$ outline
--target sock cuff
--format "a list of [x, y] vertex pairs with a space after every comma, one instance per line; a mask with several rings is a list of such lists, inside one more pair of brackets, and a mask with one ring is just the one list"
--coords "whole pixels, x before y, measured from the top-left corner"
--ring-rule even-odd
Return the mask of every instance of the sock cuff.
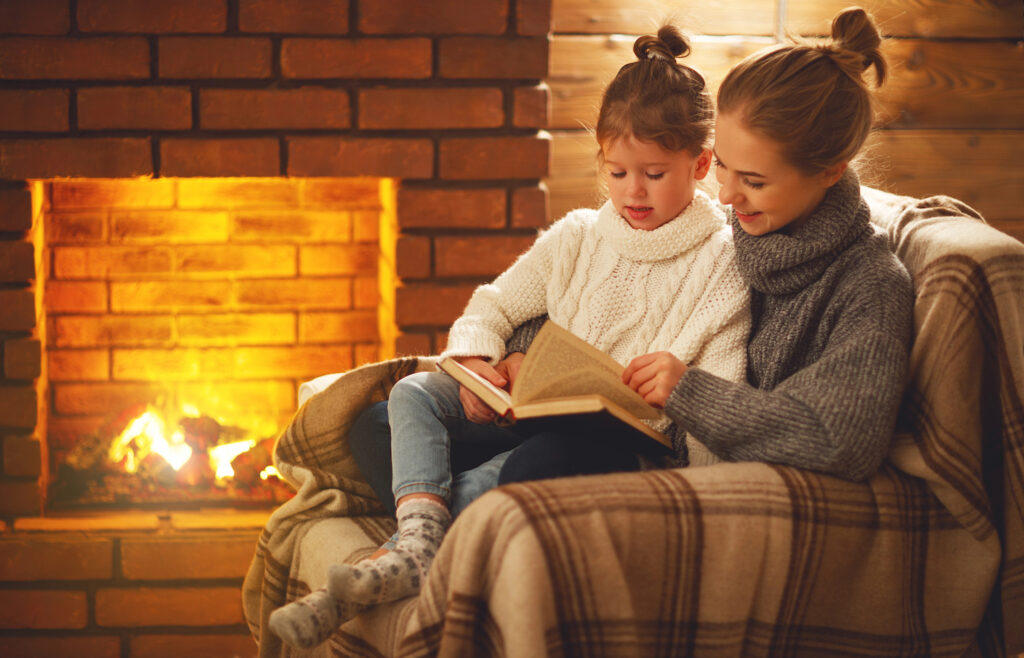
[[419, 512], [424, 513], [441, 513], [443, 518], [450, 517], [450, 512], [447, 506], [443, 503], [427, 498], [417, 498], [406, 500], [399, 504], [396, 509], [396, 517], [400, 519], [406, 514]]

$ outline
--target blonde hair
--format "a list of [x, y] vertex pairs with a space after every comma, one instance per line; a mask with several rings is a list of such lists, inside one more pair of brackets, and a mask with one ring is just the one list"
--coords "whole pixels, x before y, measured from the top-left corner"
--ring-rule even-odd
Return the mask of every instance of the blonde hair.
[[603, 147], [611, 141], [629, 135], [641, 141], [655, 142], [671, 153], [686, 150], [696, 156], [708, 145], [713, 124], [713, 104], [704, 79], [696, 70], [676, 62], [676, 58], [688, 56], [691, 49], [688, 41], [675, 26], [663, 25], [654, 36], [641, 36], [634, 43], [633, 51], [638, 60], [623, 66], [604, 91], [595, 132], [598, 143]]
[[832, 21], [830, 42], [822, 45], [781, 45], [752, 54], [731, 69], [718, 90], [718, 111], [722, 114], [740, 111], [740, 119], [748, 128], [780, 144], [785, 160], [805, 173], [813, 174], [853, 159], [863, 146], [872, 128], [874, 113], [872, 92], [864, 78], [867, 68], [875, 67], [876, 86], [884, 83], [887, 67], [880, 50], [881, 36], [871, 17], [860, 7], [842, 10]]

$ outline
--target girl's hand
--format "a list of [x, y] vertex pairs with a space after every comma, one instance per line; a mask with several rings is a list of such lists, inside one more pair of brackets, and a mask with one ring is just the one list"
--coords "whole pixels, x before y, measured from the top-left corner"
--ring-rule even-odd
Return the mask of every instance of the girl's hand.
[[521, 365], [526, 355], [521, 352], [514, 352], [509, 354], [495, 366], [496, 371], [505, 378], [509, 382], [505, 390], [510, 390], [517, 377]]
[[686, 365], [672, 354], [668, 352], [663, 351], [648, 354], [637, 357], [631, 361], [623, 372], [622, 381], [641, 396], [649, 404], [657, 408], [663, 408], [669, 396], [687, 369]]
[[[464, 387], [460, 386], [459, 396], [467, 419], [480, 424], [490, 423], [495, 419], [496, 413], [475, 394]], [[486, 361], [478, 357], [460, 357], [456, 360], [500, 388], [506, 388], [508, 380]]]

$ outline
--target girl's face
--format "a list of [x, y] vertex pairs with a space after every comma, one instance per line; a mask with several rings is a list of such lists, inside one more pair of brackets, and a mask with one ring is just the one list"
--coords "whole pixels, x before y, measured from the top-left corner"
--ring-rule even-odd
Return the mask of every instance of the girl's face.
[[741, 226], [746, 233], [757, 236], [788, 228], [795, 228], [807, 219], [822, 201], [828, 188], [836, 182], [846, 168], [846, 162], [818, 174], [808, 175], [789, 164], [782, 157], [778, 143], [752, 131], [741, 120], [742, 112], [730, 112], [716, 117], [714, 153], [717, 179], [720, 184], [719, 201], [732, 206]]
[[654, 230], [678, 216], [693, 199], [697, 181], [705, 177], [710, 169], [711, 155], [707, 149], [695, 157], [687, 151], [670, 152], [656, 143], [638, 140], [631, 135], [611, 140], [603, 146], [604, 165], [603, 173], [606, 177], [610, 198], [615, 208], [633, 229]]

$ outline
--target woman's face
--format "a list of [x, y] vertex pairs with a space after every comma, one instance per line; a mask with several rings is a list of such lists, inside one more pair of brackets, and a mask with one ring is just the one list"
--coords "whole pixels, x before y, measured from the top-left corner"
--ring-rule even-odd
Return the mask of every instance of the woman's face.
[[819, 174], [808, 175], [789, 164], [782, 157], [778, 143], [752, 131], [741, 120], [742, 112], [737, 111], [719, 115], [716, 120], [714, 152], [716, 165], [716, 177], [721, 186], [718, 196], [721, 202], [732, 206], [742, 228], [749, 234], [757, 236], [785, 229], [796, 228], [807, 219], [822, 201], [828, 188], [837, 181], [846, 167], [844, 163]]
[[628, 135], [605, 143], [602, 150], [604, 161], [603, 172], [606, 177], [610, 198], [615, 208], [633, 229], [654, 230], [678, 216], [693, 199], [697, 180], [704, 178], [709, 172], [711, 157], [707, 149], [695, 157], [687, 151], [670, 152], [654, 142], [640, 141]]

